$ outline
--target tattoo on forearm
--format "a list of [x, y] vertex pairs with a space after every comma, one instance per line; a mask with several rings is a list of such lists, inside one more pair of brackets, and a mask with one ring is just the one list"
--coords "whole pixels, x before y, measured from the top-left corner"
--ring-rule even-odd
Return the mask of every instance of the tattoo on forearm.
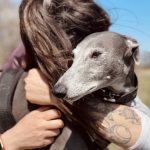
[[[130, 108], [126, 107], [122, 107], [118, 109], [116, 109], [112, 107], [107, 106], [107, 103], [106, 105], [102, 105], [101, 110], [99, 112], [104, 114], [102, 122], [103, 127], [104, 131], [103, 130], [104, 135], [109, 137], [108, 139], [113, 142], [122, 145], [127, 145], [131, 143], [129, 142], [133, 142], [133, 140], [132, 138], [134, 137], [133, 133], [128, 126], [123, 124], [123, 121], [121, 125], [120, 123], [122, 122], [117, 121], [116, 117], [119, 116], [117, 117], [121, 116], [120, 117], [119, 119], [123, 119], [125, 123], [129, 123], [128, 124], [136, 127], [136, 126], [140, 126], [141, 122], [140, 118], [136, 112]], [[107, 113], [107, 117], [106, 115]], [[101, 124], [100, 122], [99, 124]]]
[[119, 112], [119, 115], [125, 117], [125, 119], [129, 120], [132, 124], [137, 124], [137, 125], [141, 124], [140, 118], [139, 117], [134, 111], [134, 110], [127, 108], [125, 108]]
[[114, 142], [123, 145], [121, 144], [126, 144], [130, 142], [132, 137], [130, 130], [126, 127], [122, 125], [113, 125], [112, 127], [107, 130], [107, 131], [111, 136], [112, 141]]
[[[141, 122], [140, 118], [133, 109], [129, 108], [126, 106], [115, 105], [113, 104], [103, 102], [101, 103], [98, 101], [88, 100], [90, 101], [86, 101], [86, 106], [84, 103], [85, 112], [85, 116], [83, 117], [86, 123], [87, 120], [91, 122], [91, 125], [95, 131], [96, 134], [97, 132], [100, 136], [102, 135], [112, 142], [113, 142], [120, 145], [128, 146], [135, 140], [134, 137], [136, 137], [132, 134], [137, 130], [133, 131], [132, 130], [134, 127], [138, 129], [140, 126]], [[83, 109], [82, 110], [84, 113]]]

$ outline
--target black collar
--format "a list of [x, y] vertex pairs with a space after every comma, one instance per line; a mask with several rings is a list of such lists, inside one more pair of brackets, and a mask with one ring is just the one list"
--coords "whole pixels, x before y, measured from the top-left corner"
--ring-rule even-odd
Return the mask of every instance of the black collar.
[[129, 102], [133, 100], [133, 98], [134, 100], [137, 94], [137, 87], [135, 90], [128, 93], [120, 93], [122, 94], [115, 93], [111, 90], [108, 88], [104, 88], [99, 90], [98, 91], [93, 93], [94, 95], [94, 97], [99, 98], [101, 99], [99, 100], [106, 101], [113, 103], [124, 104]]
[[133, 100], [133, 98], [134, 100], [137, 94], [138, 84], [137, 76], [134, 73], [134, 85], [135, 83], [134, 88], [135, 86], [134, 90], [131, 91], [127, 93], [119, 93], [115, 92], [109, 88], [106, 88], [108, 87], [99, 90], [91, 94], [95, 95], [94, 96], [94, 97], [99, 98], [101, 99], [99, 100], [106, 101], [113, 103], [124, 104], [129, 102]]

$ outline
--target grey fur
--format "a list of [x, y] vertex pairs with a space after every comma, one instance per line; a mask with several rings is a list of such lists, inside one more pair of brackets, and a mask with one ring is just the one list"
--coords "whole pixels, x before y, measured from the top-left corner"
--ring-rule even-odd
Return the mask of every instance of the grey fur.
[[127, 37], [113, 32], [101, 32], [99, 33], [95, 33], [90, 35], [83, 40], [73, 51], [74, 57], [72, 66], [67, 70], [65, 74], [61, 77], [57, 83], [54, 88], [54, 93], [59, 92], [65, 94], [65, 99], [75, 101], [86, 95], [91, 93], [97, 90], [105, 87], [109, 87], [114, 90], [118, 92], [123, 92], [125, 93], [133, 90], [134, 86], [133, 87], [132, 82], [129, 77], [134, 73], [134, 62], [138, 63], [139, 46], [136, 40]]

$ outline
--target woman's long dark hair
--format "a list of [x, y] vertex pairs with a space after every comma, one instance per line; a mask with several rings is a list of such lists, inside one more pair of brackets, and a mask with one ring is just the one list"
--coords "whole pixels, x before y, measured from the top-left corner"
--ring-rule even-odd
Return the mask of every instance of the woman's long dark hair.
[[67, 60], [71, 53], [71, 50], [76, 47], [78, 43], [91, 33], [104, 31], [108, 29], [110, 25], [110, 21], [107, 13], [92, 0], [23, 0], [20, 7], [20, 27], [22, 40], [26, 49], [27, 57], [26, 56], [27, 65], [27, 69], [35, 67], [39, 67], [39, 68], [47, 80], [51, 88], [60, 76], [67, 68]]

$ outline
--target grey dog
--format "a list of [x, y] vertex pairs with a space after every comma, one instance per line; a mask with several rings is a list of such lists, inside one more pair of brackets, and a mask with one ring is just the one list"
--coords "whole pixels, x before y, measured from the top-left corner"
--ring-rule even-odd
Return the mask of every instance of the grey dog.
[[58, 97], [68, 101], [76, 101], [84, 96], [100, 89], [105, 89], [105, 88], [109, 89], [109, 93], [110, 97], [104, 97], [104, 100], [115, 102], [117, 97], [127, 95], [130, 93], [134, 92], [137, 87], [136, 79], [134, 71], [134, 67], [135, 63], [139, 63], [139, 45], [136, 40], [117, 33], [111, 32], [101, 32], [99, 33], [95, 33], [90, 35], [83, 40], [73, 51], [74, 58], [73, 59], [73, 64], [59, 80], [56, 84], [54, 88], [53, 93]]
[[[73, 118], [75, 117], [78, 121], [78, 122], [94, 142], [98, 144], [103, 149], [108, 144], [103, 138], [96, 125], [102, 119], [100, 113], [104, 111], [104, 108], [106, 113], [111, 113], [111, 108], [108, 108], [107, 105], [103, 108], [101, 101], [107, 101], [111, 102], [124, 104], [140, 108], [144, 112], [149, 112], [148, 108], [143, 104], [136, 98], [137, 90], [137, 79], [134, 70], [135, 64], [139, 64], [139, 46], [138, 42], [134, 39], [117, 33], [111, 32], [105, 32], [95, 33], [88, 36], [73, 50], [73, 61], [72, 65], [64, 74], [58, 81], [54, 87], [53, 94], [59, 98], [63, 99], [66, 104], [71, 104], [71, 111], [73, 111]], [[118, 140], [124, 143], [128, 142], [128, 138], [122, 138]], [[118, 139], [117, 135], [115, 139]]]
[[[99, 129], [102, 120], [106, 120], [101, 116], [101, 112], [102, 113], [109, 115], [112, 120], [111, 112], [115, 109], [113, 109], [108, 105], [108, 101], [110, 102], [124, 104], [133, 107], [149, 116], [150, 116], [150, 110], [136, 97], [137, 93], [138, 82], [136, 75], [134, 71], [135, 64], [139, 64], [139, 46], [138, 42], [134, 39], [117, 33], [111, 32], [101, 32], [92, 34], [85, 38], [73, 51], [74, 56], [72, 66], [64, 74], [58, 81], [54, 87], [53, 92], [56, 96], [62, 99], [66, 105], [71, 104], [71, 110], [72, 114], [71, 118], [76, 118], [77, 122], [81, 125], [84, 131], [90, 136], [91, 140], [98, 144], [102, 150], [109, 144], [103, 137]], [[124, 137], [113, 134], [117, 142], [124, 143], [128, 143], [131, 139], [128, 137], [124, 138]], [[109, 126], [109, 131], [113, 131], [113, 127]], [[137, 115], [133, 114], [131, 115], [131, 119]], [[135, 123], [139, 120], [135, 119]], [[101, 103], [102, 100], [105, 103]]]

